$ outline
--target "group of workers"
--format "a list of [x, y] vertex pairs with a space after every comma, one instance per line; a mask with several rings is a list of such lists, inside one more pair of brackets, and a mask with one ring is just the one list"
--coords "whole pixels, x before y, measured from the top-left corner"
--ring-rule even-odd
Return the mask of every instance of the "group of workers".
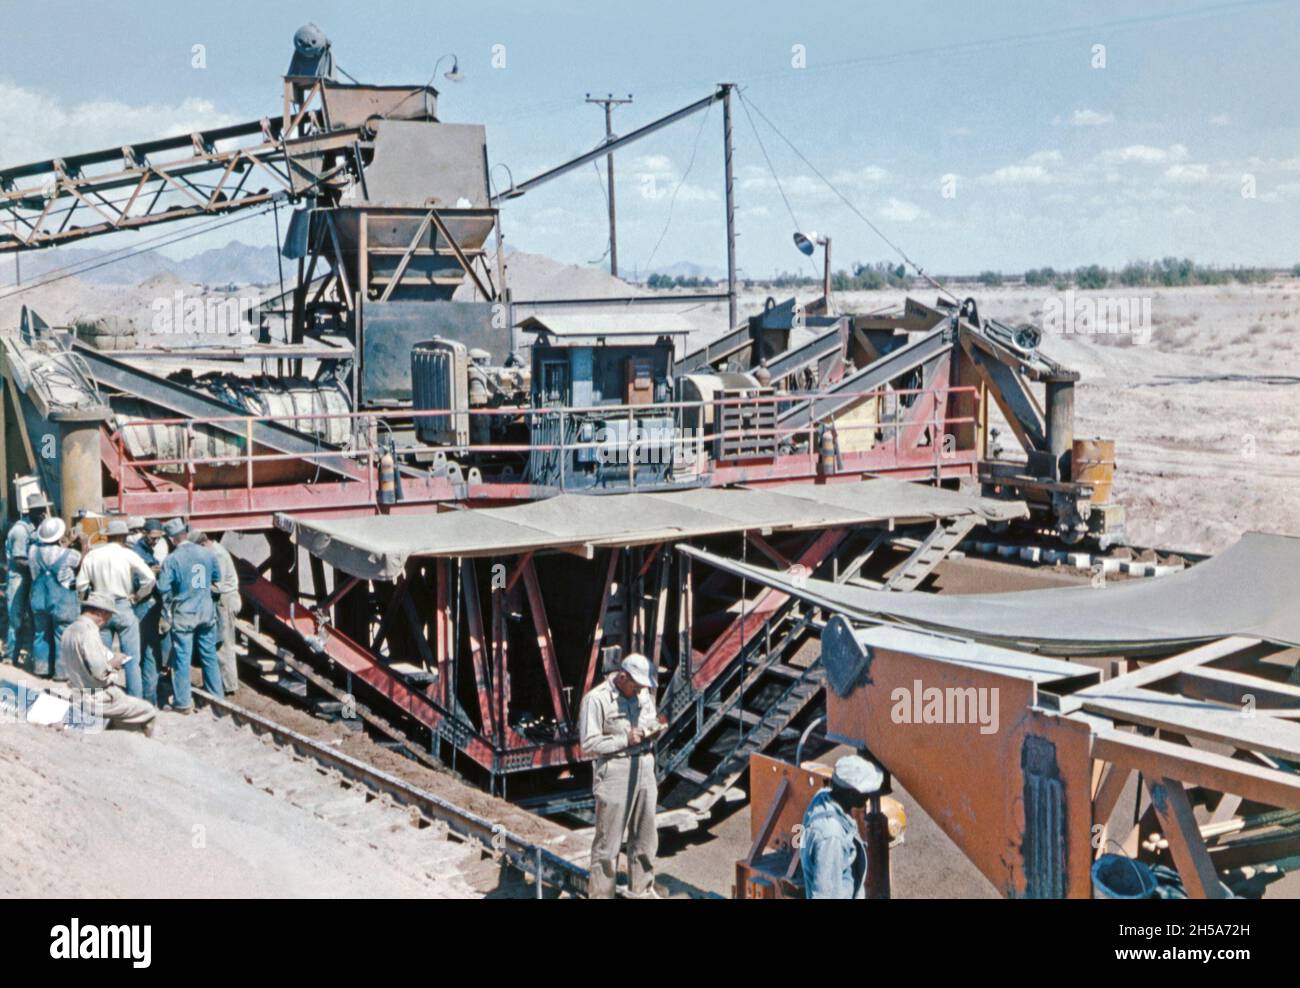
[[[627, 898], [660, 898], [655, 882], [657, 790], [654, 739], [668, 724], [665, 716], [656, 712], [650, 663], [644, 655], [633, 653], [582, 698], [579, 714], [580, 745], [584, 756], [592, 759], [595, 820], [588, 885], [590, 898], [612, 898], [615, 894], [619, 857], [625, 843], [628, 866]], [[867, 847], [853, 812], [861, 812], [885, 780], [879, 766], [855, 753], [837, 760], [829, 784], [811, 799], [794, 843], [798, 850], [806, 894], [810, 898], [866, 898], [868, 865]]]
[[43, 496], [30, 497], [23, 514], [8, 531], [5, 541], [7, 627], [2, 659], [68, 685], [81, 700], [94, 702], [101, 716], [112, 724], [142, 727], [151, 733], [162, 673], [170, 672], [170, 709], [185, 715], [193, 711], [190, 670], [197, 653], [204, 689], [219, 696], [238, 690], [234, 621], [240, 609], [239, 580], [233, 558], [221, 543], [189, 528], [184, 520], [110, 518], [103, 529], [104, 541], [87, 549], [60, 517], [50, 515]]

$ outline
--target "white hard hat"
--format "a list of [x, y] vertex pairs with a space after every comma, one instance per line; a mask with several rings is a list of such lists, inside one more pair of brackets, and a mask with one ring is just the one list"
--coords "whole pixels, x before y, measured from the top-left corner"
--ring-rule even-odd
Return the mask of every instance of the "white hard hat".
[[57, 543], [63, 536], [66, 530], [66, 526], [63, 520], [57, 517], [51, 517], [42, 522], [38, 527], [36, 532], [38, 540], [44, 544], [50, 544]]
[[649, 662], [645, 656], [638, 653], [631, 653], [623, 660], [620, 667], [637, 685], [647, 688], [652, 687], [653, 683], [650, 674]]
[[856, 792], [862, 795], [869, 795], [879, 790], [884, 780], [883, 772], [870, 761], [857, 755], [850, 755], [840, 758], [835, 764], [832, 779], [832, 785]]

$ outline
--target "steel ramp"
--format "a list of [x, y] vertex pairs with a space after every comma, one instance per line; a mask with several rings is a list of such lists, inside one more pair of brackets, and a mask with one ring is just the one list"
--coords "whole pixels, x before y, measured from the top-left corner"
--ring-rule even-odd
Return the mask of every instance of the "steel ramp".
[[939, 524], [929, 533], [885, 582], [884, 589], [900, 591], [913, 591], [959, 543], [963, 541], [979, 521], [974, 515], [963, 515]]

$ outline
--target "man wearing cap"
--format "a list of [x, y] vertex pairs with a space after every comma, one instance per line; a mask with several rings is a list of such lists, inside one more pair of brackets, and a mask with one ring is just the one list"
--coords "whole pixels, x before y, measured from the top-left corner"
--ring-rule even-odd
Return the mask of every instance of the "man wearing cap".
[[33, 650], [33, 671], [61, 681], [67, 679], [61, 656], [61, 641], [64, 631], [80, 615], [75, 586], [76, 571], [81, 559], [80, 552], [66, 544], [66, 526], [61, 518], [53, 517], [44, 520], [36, 530], [37, 544], [29, 549], [28, 560], [31, 577], [30, 601], [34, 627]]
[[239, 592], [239, 576], [231, 553], [219, 541], [202, 532], [191, 532], [191, 540], [212, 552], [217, 560], [220, 577], [213, 587], [217, 616], [218, 638], [218, 654], [223, 682], [226, 694], [234, 694], [239, 688], [235, 622], [242, 605]]
[[29, 497], [24, 514], [8, 531], [5, 543], [5, 553], [7, 565], [6, 600], [8, 626], [5, 641], [5, 656], [20, 665], [30, 654], [33, 642], [33, 627], [30, 605], [31, 574], [28, 564], [29, 549], [35, 542], [36, 529], [45, 518], [48, 502], [38, 493]]
[[871, 762], [857, 755], [841, 757], [836, 763], [830, 785], [814, 796], [805, 813], [799, 843], [799, 851], [807, 898], [864, 899], [868, 860], [866, 847], [852, 813], [865, 807], [872, 794], [878, 791], [883, 781], [883, 772]]
[[172, 676], [172, 710], [186, 714], [192, 712], [191, 671], [193, 652], [197, 645], [205, 690], [217, 696], [223, 695], [223, 684], [216, 649], [217, 637], [216, 614], [211, 591], [221, 576], [216, 559], [212, 552], [191, 541], [186, 523], [177, 517], [164, 523], [164, 530], [173, 547], [162, 567], [158, 583], [170, 625]]
[[113, 652], [102, 640], [101, 632], [118, 612], [117, 601], [108, 595], [92, 592], [81, 603], [81, 614], [63, 633], [61, 649], [74, 697], [86, 715], [104, 718], [110, 727], [138, 727], [152, 737], [156, 709], [146, 701], [129, 695], [122, 689], [123, 669], [130, 661], [128, 655]]
[[100, 628], [104, 645], [111, 647], [116, 634], [120, 650], [130, 658], [122, 673], [127, 693], [135, 698], [143, 696], [140, 631], [134, 609], [135, 605], [153, 593], [155, 577], [136, 552], [124, 545], [130, 528], [124, 518], [112, 518], [105, 529], [107, 541], [87, 552], [82, 562], [76, 585], [79, 596], [92, 591], [106, 596], [117, 602], [114, 617]]
[[[161, 621], [163, 608], [160, 594], [155, 586], [154, 591], [135, 604], [134, 611], [140, 628], [142, 696], [157, 706], [157, 687], [161, 670], [167, 667], [169, 654], [168, 637]], [[148, 518], [143, 520], [139, 537], [129, 546], [146, 565], [157, 580], [167, 553], [162, 524], [158, 519]]]
[[656, 819], [657, 785], [652, 737], [666, 726], [666, 717], [656, 715], [649, 664], [645, 656], [633, 653], [626, 657], [619, 668], [583, 697], [579, 714], [582, 755], [594, 760], [593, 779], [596, 813], [588, 891], [589, 898], [612, 898], [615, 894], [618, 859], [625, 831], [628, 837], [629, 895], [655, 899], [654, 876], [657, 841]]

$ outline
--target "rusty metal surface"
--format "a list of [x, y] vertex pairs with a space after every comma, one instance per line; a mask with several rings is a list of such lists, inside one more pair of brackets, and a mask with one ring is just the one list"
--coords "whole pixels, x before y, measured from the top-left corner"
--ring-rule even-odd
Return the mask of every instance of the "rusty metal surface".
[[[993, 655], [983, 667], [884, 647], [873, 649], [868, 678], [845, 696], [828, 694], [828, 736], [867, 747], [1005, 897], [1090, 895], [1091, 762], [1089, 726], [1036, 708], [1038, 686], [1023, 668], [1003, 667]], [[948, 697], [996, 697], [996, 718], [952, 717]], [[937, 719], [930, 719], [926, 690], [937, 690], [944, 706]]]

